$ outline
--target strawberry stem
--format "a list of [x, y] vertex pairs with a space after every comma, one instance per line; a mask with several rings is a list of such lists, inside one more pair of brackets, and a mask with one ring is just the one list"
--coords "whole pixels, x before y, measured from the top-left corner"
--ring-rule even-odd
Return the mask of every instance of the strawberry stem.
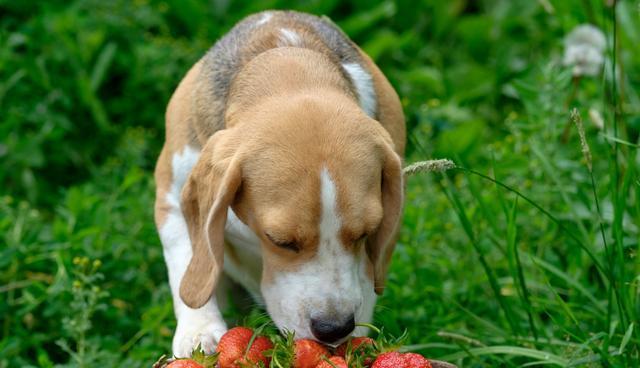
[[262, 334], [262, 332], [264, 329], [269, 323], [270, 322], [266, 322], [261, 325], [253, 330], [253, 333], [245, 350], [244, 357], [246, 358], [249, 352], [252, 345], [257, 337]]
[[356, 326], [361, 327], [365, 327], [370, 329], [374, 331], [378, 334], [382, 333], [381, 332], [381, 330], [375, 326], [369, 323], [363, 323], [359, 322], [361, 323], [356, 323]]
[[248, 354], [253, 343], [258, 336], [258, 332], [259, 331], [255, 330], [254, 331], [245, 350], [244, 354], [244, 358], [246, 358]]

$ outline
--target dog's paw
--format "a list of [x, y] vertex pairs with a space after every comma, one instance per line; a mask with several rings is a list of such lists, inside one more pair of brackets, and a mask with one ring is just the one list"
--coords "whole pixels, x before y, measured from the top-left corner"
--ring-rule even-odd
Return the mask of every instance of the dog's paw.
[[210, 354], [214, 352], [218, 342], [222, 336], [227, 330], [225, 326], [215, 322], [198, 323], [194, 321], [179, 321], [173, 340], [172, 349], [175, 357], [184, 358], [191, 357], [192, 352], [199, 344], [206, 354]]

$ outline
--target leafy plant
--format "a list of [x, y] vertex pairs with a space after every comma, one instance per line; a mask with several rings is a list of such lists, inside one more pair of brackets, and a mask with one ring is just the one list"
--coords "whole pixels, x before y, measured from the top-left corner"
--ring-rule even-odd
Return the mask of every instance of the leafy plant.
[[105, 310], [107, 306], [100, 301], [109, 294], [100, 288], [100, 282], [105, 278], [98, 270], [102, 263], [98, 260], [91, 261], [87, 258], [75, 257], [72, 263], [77, 267], [74, 271], [75, 279], [72, 284], [72, 292], [73, 298], [70, 304], [70, 316], [65, 317], [62, 322], [66, 334], [75, 344], [71, 345], [67, 339], [58, 340], [57, 344], [70, 355], [74, 365], [81, 367], [92, 366], [99, 363], [96, 357], [100, 351], [99, 346], [89, 344], [88, 336], [92, 328], [91, 318], [97, 311]]

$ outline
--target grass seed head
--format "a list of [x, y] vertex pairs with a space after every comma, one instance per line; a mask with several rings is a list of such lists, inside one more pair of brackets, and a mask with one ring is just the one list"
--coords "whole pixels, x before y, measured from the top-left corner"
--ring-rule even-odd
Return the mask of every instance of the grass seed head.
[[582, 152], [589, 170], [592, 173], [592, 158], [588, 143], [587, 144], [586, 136], [581, 116], [575, 107], [571, 112], [571, 120], [573, 121], [577, 128], [580, 140]]
[[448, 159], [439, 159], [433, 160], [421, 161], [414, 163], [404, 168], [403, 171], [406, 176], [410, 176], [422, 172], [443, 172], [455, 168], [456, 166], [454, 162]]

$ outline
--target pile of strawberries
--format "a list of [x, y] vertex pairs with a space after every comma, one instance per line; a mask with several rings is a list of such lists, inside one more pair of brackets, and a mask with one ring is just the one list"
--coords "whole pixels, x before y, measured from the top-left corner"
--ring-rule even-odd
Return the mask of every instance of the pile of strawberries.
[[304, 368], [432, 368], [431, 362], [419, 354], [398, 352], [383, 339], [378, 341], [368, 337], [356, 337], [351, 339], [334, 349], [328, 348], [314, 340], [306, 339], [295, 340], [292, 334], [285, 337], [274, 336], [270, 339], [249, 328], [243, 327], [236, 327], [229, 330], [220, 340], [215, 353], [211, 355], [205, 355], [200, 349], [196, 349], [190, 359], [162, 359], [155, 364], [153, 368], [247, 368], [251, 367]]

